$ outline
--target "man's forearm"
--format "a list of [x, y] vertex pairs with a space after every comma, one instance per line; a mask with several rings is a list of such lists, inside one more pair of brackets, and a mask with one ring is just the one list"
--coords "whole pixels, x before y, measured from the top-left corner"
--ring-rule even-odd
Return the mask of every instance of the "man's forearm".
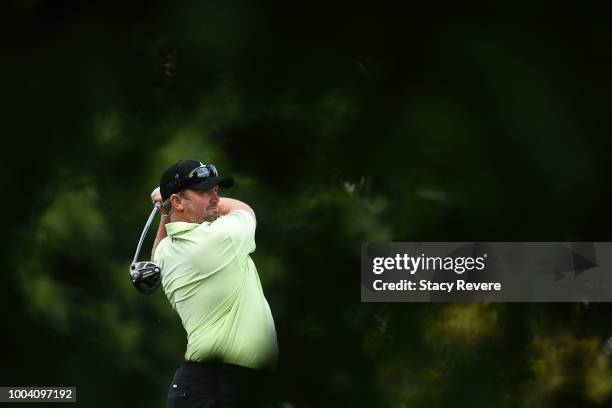
[[219, 199], [219, 209], [220, 215], [226, 215], [234, 211], [243, 210], [251, 214], [254, 218], [255, 214], [252, 208], [247, 204], [241, 201], [235, 199], [223, 197]]
[[155, 240], [152, 249], [151, 256], [151, 260], [153, 260], [155, 252], [156, 249], [159, 243], [167, 236], [166, 225], [166, 224], [170, 222], [170, 217], [165, 216], [161, 216], [159, 225]]

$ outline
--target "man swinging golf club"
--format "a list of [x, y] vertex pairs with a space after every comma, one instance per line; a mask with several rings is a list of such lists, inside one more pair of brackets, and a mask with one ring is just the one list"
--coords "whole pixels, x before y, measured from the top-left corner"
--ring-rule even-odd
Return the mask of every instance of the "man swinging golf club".
[[169, 387], [168, 407], [250, 407], [269, 406], [270, 373], [275, 369], [278, 352], [276, 332], [271, 312], [263, 292], [256, 268], [249, 254], [255, 250], [256, 217], [250, 206], [240, 201], [219, 196], [219, 189], [233, 187], [233, 179], [220, 177], [214, 165], [207, 165], [195, 160], [182, 160], [168, 168], [161, 177], [160, 186], [151, 193], [152, 203], [162, 203], [162, 216], [152, 252], [152, 260], [161, 268], [163, 289], [173, 308], [179, 315], [187, 334], [186, 360], [177, 370]]

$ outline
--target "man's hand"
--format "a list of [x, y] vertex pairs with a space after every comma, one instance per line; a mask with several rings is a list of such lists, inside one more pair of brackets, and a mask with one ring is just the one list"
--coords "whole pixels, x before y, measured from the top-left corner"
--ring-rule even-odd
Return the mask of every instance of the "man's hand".
[[[152, 191], [151, 195], [151, 199], [153, 204], [158, 203], [163, 204], [159, 186]], [[167, 216], [167, 212], [163, 205], [161, 206], [160, 207], [160, 213], [165, 216]]]
[[162, 199], [159, 186], [152, 191], [151, 196], [152, 203], [154, 204], [157, 202], [162, 203]]

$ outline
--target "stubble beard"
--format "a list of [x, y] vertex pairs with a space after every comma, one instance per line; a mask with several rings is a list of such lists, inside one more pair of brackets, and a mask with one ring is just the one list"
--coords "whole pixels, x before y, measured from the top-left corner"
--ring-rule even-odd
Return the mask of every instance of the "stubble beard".
[[217, 213], [213, 215], [209, 215], [208, 211], [204, 218], [204, 222], [212, 222], [219, 218], [219, 212], [218, 207], [215, 206], [216, 212]]

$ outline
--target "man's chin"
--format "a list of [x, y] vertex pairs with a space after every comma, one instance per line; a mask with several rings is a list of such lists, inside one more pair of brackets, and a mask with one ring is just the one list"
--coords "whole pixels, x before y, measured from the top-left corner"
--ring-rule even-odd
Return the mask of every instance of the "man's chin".
[[220, 216], [219, 209], [218, 207], [211, 207], [213, 208], [209, 208], [204, 218], [204, 221], [209, 222], [211, 222], [215, 220]]
[[207, 215], [204, 219], [204, 221], [209, 222], [211, 222], [219, 218], [219, 216], [218, 212], [215, 212], [215, 214]]

